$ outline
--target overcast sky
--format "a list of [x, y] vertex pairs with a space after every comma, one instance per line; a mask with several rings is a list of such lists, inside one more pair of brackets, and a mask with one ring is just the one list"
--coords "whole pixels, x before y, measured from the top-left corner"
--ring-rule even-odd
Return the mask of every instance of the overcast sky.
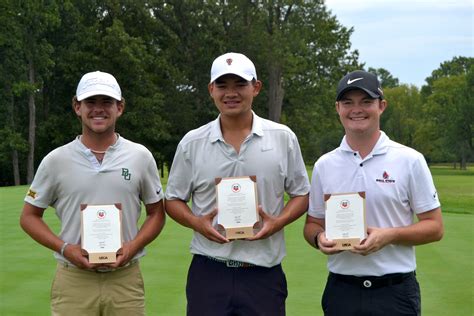
[[326, 0], [326, 4], [342, 25], [355, 28], [351, 38], [352, 48], [359, 51], [359, 62], [365, 62], [366, 67], [383, 68], [387, 70], [402, 83], [413, 84], [419, 87], [426, 83], [425, 78], [431, 75], [432, 71], [438, 68], [442, 62], [448, 61], [457, 56], [474, 57], [474, 15], [473, 0]]

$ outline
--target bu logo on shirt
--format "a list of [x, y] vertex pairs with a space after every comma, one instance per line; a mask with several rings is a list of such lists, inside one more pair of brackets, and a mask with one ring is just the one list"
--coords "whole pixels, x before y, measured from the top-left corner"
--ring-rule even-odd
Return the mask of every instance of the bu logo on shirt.
[[122, 175], [124, 179], [129, 181], [131, 178], [131, 172], [130, 174], [129, 169], [125, 168], [122, 168]]
[[387, 171], [384, 171], [382, 175], [382, 179], [376, 179], [376, 182], [387, 183], [395, 183], [395, 180], [391, 177]]

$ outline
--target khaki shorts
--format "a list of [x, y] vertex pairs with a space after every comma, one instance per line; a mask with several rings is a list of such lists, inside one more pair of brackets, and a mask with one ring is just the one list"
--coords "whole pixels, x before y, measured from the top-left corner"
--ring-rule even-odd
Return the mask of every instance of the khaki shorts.
[[55, 277], [53, 281], [51, 292], [51, 311], [53, 316], [60, 316], [64, 315], [71, 316], [82, 315], [93, 316], [122, 315], [126, 316], [135, 315], [145, 315], [144, 285], [143, 280], [138, 262], [134, 262], [128, 266], [111, 272], [98, 272], [83, 270], [67, 264], [58, 263]]

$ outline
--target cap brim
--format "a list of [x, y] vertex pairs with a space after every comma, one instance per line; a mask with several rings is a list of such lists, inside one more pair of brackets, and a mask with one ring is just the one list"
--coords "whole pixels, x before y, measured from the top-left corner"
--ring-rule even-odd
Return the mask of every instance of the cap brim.
[[376, 94], [369, 90], [365, 88], [354, 86], [350, 87], [348, 87], [342, 90], [337, 96], [336, 101], [340, 101], [344, 94], [349, 91], [356, 90], [362, 90], [368, 94], [371, 98], [378, 99], [378, 98], [383, 99], [383, 96]]
[[121, 96], [114, 93], [110, 91], [102, 90], [92, 90], [94, 91], [89, 91], [77, 96], [77, 100], [80, 101], [81, 101], [92, 96], [101, 95], [103, 95], [111, 97], [118, 101], [121, 101]]
[[229, 74], [233, 74], [238, 76], [246, 80], [246, 81], [250, 81], [254, 78], [252, 75], [244, 74], [246, 73], [230, 72], [224, 72], [222, 73], [216, 74], [212, 77], [211, 78], [210, 83], [214, 82], [214, 81], [223, 76]]

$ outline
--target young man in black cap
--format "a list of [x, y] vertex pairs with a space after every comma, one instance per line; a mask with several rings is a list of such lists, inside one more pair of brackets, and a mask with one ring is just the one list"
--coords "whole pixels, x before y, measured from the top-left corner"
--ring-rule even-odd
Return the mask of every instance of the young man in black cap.
[[[430, 172], [423, 155], [414, 150], [390, 140], [380, 128], [380, 117], [387, 106], [377, 76], [364, 71], [354, 71], [341, 79], [337, 88], [336, 109], [346, 133], [339, 147], [319, 158], [313, 170], [308, 214], [304, 230], [304, 235], [309, 244], [328, 256], [329, 275], [322, 300], [322, 305], [325, 315], [420, 315], [420, 290], [415, 274], [416, 264], [414, 246], [440, 240], [443, 234], [443, 225], [440, 205]], [[336, 249], [336, 242], [325, 237], [325, 194], [365, 192], [367, 237], [351, 250], [341, 251]], [[419, 220], [414, 222], [414, 214]]]

